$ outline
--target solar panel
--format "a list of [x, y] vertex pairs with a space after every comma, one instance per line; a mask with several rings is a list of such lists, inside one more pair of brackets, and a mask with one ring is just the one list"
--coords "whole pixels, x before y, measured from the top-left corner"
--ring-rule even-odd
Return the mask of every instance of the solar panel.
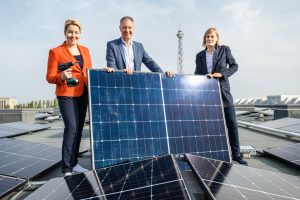
[[9, 137], [18, 135], [32, 132], [41, 130], [48, 129], [49, 127], [49, 126], [37, 124], [31, 124], [23, 122], [11, 122], [13, 123], [8, 123], [0, 124], [0, 138]]
[[273, 128], [277, 128], [277, 129], [289, 131], [297, 133], [300, 133], [300, 119], [294, 118], [284, 118], [280, 119], [266, 122], [259, 124], [262, 126]]
[[0, 198], [1, 198], [8, 194], [8, 193], [21, 186], [25, 183], [25, 180], [17, 178], [10, 177], [6, 176], [0, 175]]
[[[50, 180], [36, 191], [26, 198], [26, 200], [46, 199], [48, 200], [69, 199], [67, 200], [76, 199], [86, 199], [98, 196], [100, 196], [99, 184], [95, 176], [94, 171], [84, 172], [86, 173], [76, 174], [68, 177], [64, 177], [54, 178]], [[97, 198], [100, 199], [105, 199], [103, 198]]]
[[4, 139], [0, 139], [0, 174], [2, 174], [10, 176], [21, 177], [26, 179], [30, 179], [38, 175], [43, 172], [47, 169], [56, 165], [61, 161], [61, 151], [59, 148], [55, 148], [48, 145], [18, 140], [6, 138], [2, 138]]
[[160, 157], [118, 165], [93, 171], [85, 172], [87, 173], [73, 175], [69, 177], [59, 178], [52, 179], [26, 199], [45, 199], [49, 200], [54, 199], [104, 199], [108, 200], [127, 199], [133, 200], [134, 199], [178, 199], [182, 200], [186, 199], [190, 199], [181, 175], [178, 171], [178, 167], [175, 162], [173, 156], [169, 155]]
[[172, 78], [168, 78], [164, 74], [154, 73], [133, 73], [131, 76], [121, 72], [109, 73], [99, 70], [89, 70], [90, 117], [92, 138], [91, 136], [93, 154], [92, 158], [93, 168], [98, 168], [128, 161], [139, 160], [139, 159], [174, 153], [195, 153], [207, 157], [228, 161], [230, 160], [222, 106], [218, 81], [214, 79], [208, 79], [204, 76], [186, 75], [176, 75]]
[[234, 165], [234, 164], [222, 161], [210, 159], [194, 155], [186, 154], [187, 159], [192, 169], [198, 177], [199, 181], [206, 190], [207, 194], [207, 199], [218, 199], [222, 200], [243, 199], [255, 199], [253, 200], [262, 199], [300, 199], [300, 181], [299, 177], [253, 168], [240, 165]]
[[285, 161], [291, 164], [300, 168], [300, 143], [295, 143], [297, 144], [292, 144], [287, 146], [275, 148], [265, 149], [262, 151], [268, 155], [274, 156], [274, 157]]

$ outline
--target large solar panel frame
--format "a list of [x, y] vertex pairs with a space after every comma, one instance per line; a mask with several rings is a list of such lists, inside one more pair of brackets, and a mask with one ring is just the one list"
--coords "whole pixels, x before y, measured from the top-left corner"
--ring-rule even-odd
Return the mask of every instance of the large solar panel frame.
[[41, 174], [48, 169], [57, 165], [61, 162], [61, 149], [47, 145], [43, 144], [25, 141], [7, 138], [2, 138], [0, 141], [0, 174], [10, 176], [27, 179], [31, 179]]
[[36, 124], [31, 124], [24, 122], [10, 122], [12, 123], [8, 123], [0, 124], [0, 138], [10, 137], [28, 133], [37, 131], [44, 130], [49, 128], [50, 127], [46, 125]]
[[276, 158], [284, 161], [300, 169], [300, 143], [295, 143], [297, 144], [291, 144], [283, 147], [273, 148], [264, 149], [263, 152], [268, 155], [272, 156]]
[[135, 199], [161, 199], [159, 200], [168, 199], [179, 199], [177, 200], [191, 199], [173, 156], [171, 155], [159, 157], [117, 165], [87, 172], [81, 174], [77, 174], [67, 177], [52, 179], [27, 198], [27, 200], [36, 199], [54, 200], [59, 199], [103, 199], [107, 200], [128, 199], [132, 200]]
[[12, 177], [0, 175], [0, 198], [4, 197], [6, 195], [11, 192], [15, 189], [25, 184], [26, 182], [26, 180]]
[[199, 182], [205, 190], [207, 195], [207, 199], [229, 200], [236, 199], [246, 199], [250, 200], [265, 199], [300, 199], [300, 178], [298, 177], [260, 169], [234, 164], [223, 161], [205, 158], [197, 155], [186, 154], [186, 158], [192, 170], [198, 178]]
[[223, 160], [230, 161], [230, 157], [226, 126], [225, 125], [219, 82], [214, 79], [208, 79], [204, 76], [194, 75], [174, 75], [172, 79], [161, 73], [153, 73], [135, 72], [131, 75], [122, 72], [108, 73], [101, 70], [92, 69], [88, 70], [89, 88], [90, 126], [91, 133], [92, 167], [95, 169], [124, 162], [162, 155], [171, 154], [193, 153], [212, 158]]

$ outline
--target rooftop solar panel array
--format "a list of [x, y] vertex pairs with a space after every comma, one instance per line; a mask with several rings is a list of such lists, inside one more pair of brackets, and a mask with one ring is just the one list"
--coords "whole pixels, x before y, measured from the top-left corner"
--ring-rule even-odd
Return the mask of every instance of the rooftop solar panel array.
[[154, 199], [162, 200], [167, 199], [181, 200], [190, 199], [181, 175], [178, 171], [178, 167], [175, 162], [173, 156], [169, 155], [145, 160], [123, 164], [88, 172], [83, 174], [78, 174], [68, 177], [52, 179], [30, 196], [26, 200], [37, 199], [53, 200], [60, 199], [98, 199], [115, 200]]
[[168, 78], [164, 74], [152, 73], [134, 73], [130, 75], [121, 72], [109, 73], [99, 70], [88, 70], [89, 86], [90, 114], [92, 150], [93, 167], [98, 168], [124, 162], [173, 153], [196, 153], [203, 156], [222, 160], [229, 161], [230, 159], [223, 115], [223, 111], [218, 81], [210, 78], [210, 80], [203, 76], [185, 75], [176, 75], [172, 78]]
[[196, 187], [201, 186], [204, 192], [204, 199], [230, 200], [235, 199], [259, 200], [264, 199], [283, 200], [300, 199], [300, 178], [298, 177], [249, 167], [189, 154], [183, 154], [191, 167], [192, 171], [190, 175], [195, 177], [198, 181], [194, 182], [197, 186], [186, 184], [185, 179], [182, 178], [180, 169], [173, 155], [169, 155], [127, 163], [99, 169], [80, 174], [75, 174], [71, 176], [52, 179], [28, 197], [26, 200], [41, 199], [47, 200], [66, 199], [86, 199], [125, 200], [142, 199], [146, 200], [163, 199], [175, 200], [196, 199], [203, 198], [192, 192], [191, 187]]
[[17, 177], [19, 178], [30, 179], [38, 175], [47, 169], [58, 164], [61, 160], [61, 151], [59, 148], [55, 148], [48, 145], [36, 143], [25, 141], [17, 140], [6, 138], [2, 138], [0, 141], [0, 174], [4, 175]]
[[11, 177], [0, 175], [0, 198], [5, 197], [3, 196], [10, 192], [14, 189], [21, 186], [26, 182], [24, 181], [26, 180], [22, 179]]
[[260, 124], [260, 126], [266, 126], [264, 127], [274, 128], [278, 129], [292, 132], [300, 134], [300, 119], [294, 118], [284, 118], [280, 119], [266, 122]]
[[227, 162], [210, 159], [199, 156], [187, 154], [186, 156], [191, 167], [197, 176], [199, 181], [207, 193], [207, 199], [227, 200], [238, 199], [251, 199], [255, 200], [262, 199], [281, 199], [279, 200], [287, 199], [300, 199], [300, 181], [299, 177], [253, 168], [240, 165], [235, 165]]
[[285, 161], [299, 168], [300, 170], [300, 143], [295, 143], [297, 144], [292, 144], [287, 146], [275, 148], [264, 149], [263, 152], [267, 154], [268, 155], [274, 156], [274, 157]]
[[49, 126], [45, 125], [35, 124], [31, 124], [24, 122], [10, 122], [12, 123], [8, 123], [0, 124], [0, 138], [9, 137], [32, 132], [42, 130], [49, 128]]

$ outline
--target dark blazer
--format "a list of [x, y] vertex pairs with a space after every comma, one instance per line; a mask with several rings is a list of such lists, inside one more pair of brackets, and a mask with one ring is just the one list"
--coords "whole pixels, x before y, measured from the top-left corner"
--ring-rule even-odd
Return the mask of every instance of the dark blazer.
[[[115, 40], [107, 42], [106, 56], [107, 66], [110, 67], [114, 68], [119, 70], [126, 69], [125, 58], [122, 41], [122, 39], [120, 38]], [[144, 49], [142, 44], [137, 42], [133, 41], [134, 64], [134, 71], [141, 71], [141, 64], [144, 63], [149, 70], [153, 72], [163, 72], [163, 71], [160, 67], [147, 53]]]
[[57, 47], [50, 50], [49, 52], [47, 70], [46, 79], [49, 83], [56, 84], [56, 96], [78, 97], [82, 95], [84, 90], [84, 85], [88, 85], [87, 74], [87, 69], [92, 68], [92, 63], [89, 51], [85, 46], [77, 45], [81, 55], [83, 59], [83, 68], [81, 69], [78, 63], [71, 67], [72, 71], [72, 76], [79, 80], [79, 84], [75, 87], [68, 87], [65, 80], [63, 81], [61, 78], [61, 74], [62, 72], [58, 70], [58, 65], [67, 62], [75, 62], [76, 60], [67, 47], [65, 41], [63, 44]]
[[[232, 96], [230, 92], [230, 88], [229, 77], [233, 74], [238, 70], [238, 65], [235, 60], [231, 53], [231, 51], [229, 47], [223, 45], [216, 48], [213, 55], [213, 66], [212, 73], [216, 72], [220, 73], [224, 76], [220, 78], [219, 79], [223, 103], [224, 107], [234, 106], [233, 100]], [[195, 74], [201, 75], [205, 75], [208, 74], [206, 60], [206, 50], [203, 50], [196, 55], [196, 67]]]

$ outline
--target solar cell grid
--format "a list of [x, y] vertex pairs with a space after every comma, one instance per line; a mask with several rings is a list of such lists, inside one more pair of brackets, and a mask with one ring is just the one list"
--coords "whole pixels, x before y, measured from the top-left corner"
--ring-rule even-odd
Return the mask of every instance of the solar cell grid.
[[124, 162], [173, 153], [197, 153], [204, 156], [229, 161], [229, 157], [228, 146], [223, 115], [223, 110], [220, 95], [218, 80], [209, 80], [205, 77], [190, 75], [177, 75], [172, 78], [168, 78], [164, 74], [152, 73], [136, 73], [129, 75], [120, 72], [112, 73], [108, 73], [98, 70], [89, 70], [90, 112], [92, 138], [93, 162], [96, 169], [102, 167]]
[[272, 148], [263, 150], [265, 154], [266, 153], [268, 155], [274, 156], [274, 157], [285, 161], [291, 164], [300, 168], [300, 143], [295, 143], [297, 144], [292, 144], [287, 146], [275, 148]]
[[259, 125], [272, 128], [276, 128], [278, 129], [290, 131], [297, 132], [299, 133], [300, 131], [300, 129], [298, 128], [300, 124], [300, 119], [295, 118], [291, 118], [288, 117], [284, 118], [276, 120], [264, 122]]
[[14, 136], [31, 132], [35, 131], [42, 130], [49, 128], [49, 126], [37, 124], [31, 124], [24, 122], [11, 122], [13, 123], [8, 123], [0, 124], [0, 138], [9, 137]]
[[111, 200], [124, 199], [122, 200], [133, 199], [177, 199], [179, 200], [190, 199], [182, 179], [177, 170], [176, 164], [172, 156], [168, 155], [151, 159], [133, 162], [100, 169], [80, 174], [73, 175], [69, 177], [52, 179], [26, 199], [45, 199], [49, 200], [54, 199], [102, 199]]
[[207, 193], [212, 199], [247, 199], [300, 199], [300, 178], [292, 176], [273, 172], [239, 165], [236, 165], [222, 161], [215, 160], [193, 155], [187, 154], [186, 156], [191, 167], [198, 177], [200, 182], [206, 187]]
[[6, 175], [25, 178], [30, 179], [41, 173], [50, 167], [55, 165], [59, 163], [61, 159], [61, 153], [60, 149], [52, 147], [48, 145], [18, 140], [4, 138], [0, 140], [0, 174], [4, 174]]
[[25, 182], [25, 180], [17, 178], [10, 177], [6, 176], [0, 175], [0, 198], [5, 196], [8, 193], [14, 189], [24, 184]]

